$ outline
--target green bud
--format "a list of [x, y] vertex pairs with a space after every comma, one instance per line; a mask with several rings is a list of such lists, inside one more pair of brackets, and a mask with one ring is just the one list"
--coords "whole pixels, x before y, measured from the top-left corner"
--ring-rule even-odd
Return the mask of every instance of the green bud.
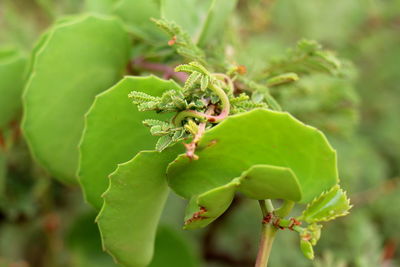
[[302, 239], [300, 241], [300, 247], [302, 252], [307, 258], [311, 260], [314, 259], [314, 253], [312, 245], [309, 241]]

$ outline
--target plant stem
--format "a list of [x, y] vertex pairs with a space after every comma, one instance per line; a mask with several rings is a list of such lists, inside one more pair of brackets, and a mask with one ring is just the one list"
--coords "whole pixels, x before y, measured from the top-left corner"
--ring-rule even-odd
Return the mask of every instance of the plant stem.
[[278, 229], [273, 226], [274, 225], [268, 224], [263, 224], [262, 227], [261, 239], [259, 245], [259, 249], [256, 261], [255, 267], [267, 267], [268, 261], [272, 246], [276, 233]]
[[159, 72], [163, 74], [163, 78], [168, 79], [172, 78], [172, 77], [182, 82], [185, 82], [189, 76], [185, 73], [179, 72], [175, 72], [173, 68], [169, 66], [159, 63], [155, 63], [146, 61], [144, 58], [140, 57], [132, 61], [133, 66], [138, 68], [147, 70], [152, 71]]
[[276, 215], [280, 217], [281, 218], [283, 218], [289, 215], [290, 212], [293, 208], [295, 204], [293, 201], [285, 200], [283, 204], [280, 208], [276, 210]]
[[[269, 224], [264, 224], [263, 222], [262, 226], [260, 243], [259, 244], [259, 248], [257, 257], [255, 267], [266, 267], [267, 265], [272, 246], [277, 230], [273, 225]], [[264, 217], [268, 215], [268, 213], [273, 213], [274, 211], [273, 204], [272, 206], [272, 201], [268, 199], [264, 200], [259, 200], [260, 207], [263, 215]]]

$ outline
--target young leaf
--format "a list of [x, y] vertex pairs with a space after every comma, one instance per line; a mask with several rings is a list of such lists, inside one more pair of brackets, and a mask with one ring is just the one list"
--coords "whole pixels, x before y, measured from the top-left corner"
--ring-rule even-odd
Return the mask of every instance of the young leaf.
[[172, 144], [173, 140], [171, 136], [167, 135], [163, 136], [161, 136], [158, 140], [156, 144], [156, 150], [158, 151], [162, 151]]
[[155, 238], [158, 222], [168, 194], [168, 188], [165, 177], [165, 169], [168, 164], [182, 148], [178, 147], [177, 148], [166, 150], [161, 153], [154, 151], [143, 151], [139, 153], [131, 160], [123, 164], [119, 164], [115, 172], [110, 175], [110, 186], [104, 194], [104, 204], [98, 217], [97, 221], [101, 234], [104, 249], [113, 256], [118, 263], [125, 266], [143, 267], [148, 265], [152, 258]]
[[267, 86], [270, 87], [287, 83], [293, 82], [298, 80], [299, 78], [299, 76], [295, 73], [286, 73], [273, 77], [271, 77], [267, 82]]
[[151, 20], [151, 18], [160, 18], [160, 7], [157, 1], [150, 0], [120, 0], [118, 1], [113, 1], [114, 3], [113, 11], [117, 15], [122, 19], [130, 32], [139, 37], [152, 42], [164, 39], [163, 38], [162, 34], [156, 26]]
[[78, 158], [78, 144], [83, 128], [84, 115], [94, 99], [95, 95], [103, 91], [118, 80], [124, 68], [129, 56], [129, 37], [118, 20], [89, 15], [70, 18], [67, 22], [57, 24], [49, 34], [41, 49], [36, 53], [30, 77], [23, 97], [24, 113], [22, 128], [29, 145], [31, 151], [40, 164], [44, 166], [52, 175], [63, 181], [71, 182], [75, 181]]
[[185, 83], [183, 90], [187, 90], [191, 88], [192, 88], [192, 87], [198, 80], [202, 75], [198, 72], [196, 71], [192, 73], [188, 78]]
[[[81, 185], [87, 201], [99, 210], [103, 202], [100, 196], [107, 189], [108, 183], [107, 177], [116, 167], [118, 163], [125, 162], [132, 158], [135, 154], [142, 150], [154, 149], [158, 137], [151, 136], [148, 128], [141, 124], [144, 122], [150, 125], [155, 125], [157, 121], [153, 119], [168, 121], [173, 114], [157, 114], [154, 112], [139, 112], [135, 105], [131, 103], [127, 96], [133, 90], [146, 92], [151, 95], [160, 96], [167, 88], [181, 89], [173, 80], [163, 80], [154, 76], [146, 77], [126, 77], [113, 87], [101, 94], [97, 96], [92, 106], [86, 116], [85, 128], [80, 147], [80, 165], [78, 174]], [[97, 156], [101, 153], [101, 157]]]
[[301, 250], [305, 257], [306, 257], [311, 260], [315, 259], [314, 258], [314, 252], [312, 244], [307, 240], [301, 239], [300, 240], [300, 246]]
[[323, 193], [318, 197], [315, 198], [312, 202], [308, 204], [306, 209], [299, 218], [299, 220], [303, 220], [308, 223], [312, 223], [324, 221], [329, 221], [341, 216], [344, 216], [348, 214], [351, 207], [349, 199], [347, 197], [345, 193], [337, 184], [328, 191]]

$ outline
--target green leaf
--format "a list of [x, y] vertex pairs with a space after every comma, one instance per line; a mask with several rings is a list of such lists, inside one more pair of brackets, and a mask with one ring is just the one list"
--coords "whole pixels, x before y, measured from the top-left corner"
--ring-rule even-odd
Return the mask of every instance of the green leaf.
[[232, 179], [241, 175], [243, 171], [247, 170], [254, 165], [262, 164], [290, 169], [297, 178], [303, 194], [300, 203], [307, 203], [324, 191], [335, 185], [338, 181], [336, 165], [336, 154], [322, 133], [313, 127], [307, 126], [297, 120], [287, 113], [270, 111], [265, 109], [256, 109], [248, 112], [229, 117], [218, 125], [206, 132], [200, 141], [196, 150], [199, 160], [191, 161], [182, 153], [168, 168], [168, 179], [170, 187], [178, 194], [188, 199], [212, 189], [229, 183]]
[[220, 39], [221, 35], [222, 36], [228, 20], [232, 14], [234, 10], [238, 0], [213, 0], [211, 5], [208, 11], [207, 17], [200, 36], [197, 44], [201, 47], [207, 46], [206, 45], [211, 42], [216, 42], [215, 39]]
[[179, 267], [191, 267], [200, 266], [198, 260], [195, 256], [188, 241], [184, 237], [182, 231], [178, 231], [171, 228], [165, 225], [161, 225], [157, 232], [154, 251], [154, 258], [148, 267], [164, 267], [168, 266]]
[[260, 200], [265, 199], [282, 199], [294, 201], [299, 201], [302, 195], [299, 183], [293, 172], [287, 168], [265, 165], [254, 165], [248, 170], [244, 171], [240, 177], [234, 179], [225, 185], [212, 189], [198, 196], [193, 196], [187, 210], [187, 214], [185, 220], [185, 228], [192, 229], [206, 226], [221, 215], [230, 205], [237, 191], [241, 192], [247, 197]]
[[160, 79], [154, 76], [147, 77], [126, 77], [117, 84], [108, 90], [97, 96], [92, 106], [86, 116], [85, 128], [80, 145], [80, 164], [78, 174], [81, 185], [87, 201], [95, 207], [99, 209], [103, 202], [100, 196], [107, 189], [108, 183], [107, 177], [116, 167], [118, 163], [125, 162], [130, 159], [141, 150], [153, 149], [157, 141], [157, 137], [151, 136], [149, 129], [141, 123], [146, 119], [168, 120], [172, 115], [168, 114], [157, 114], [154, 112], [139, 112], [138, 110], [128, 97], [128, 95], [132, 90], [146, 92], [152, 95], [160, 96], [165, 91], [169, 89], [181, 89], [175, 82]]
[[95, 95], [106, 89], [119, 79], [122, 73], [129, 56], [129, 39], [121, 24], [117, 20], [91, 15], [82, 15], [56, 25], [48, 35], [44, 43], [38, 43], [41, 47], [36, 53], [31, 75], [26, 88], [23, 100], [24, 110], [23, 130], [31, 151], [40, 164], [44, 166], [51, 174], [62, 181], [71, 182], [75, 181], [75, 176], [78, 163], [78, 144], [83, 128], [84, 116], [94, 99]]
[[151, 20], [151, 18], [160, 18], [160, 9], [158, 1], [152, 0], [120, 0], [115, 4], [114, 9], [114, 13], [123, 19], [129, 30], [139, 37], [150, 41], [154, 41], [162, 39], [162, 33], [158, 30], [156, 26]]
[[248, 197], [259, 200], [266, 199], [283, 199], [297, 202], [302, 199], [302, 190], [296, 176], [290, 168], [286, 168], [266, 165], [254, 165], [248, 170], [242, 173], [240, 186], [239, 187], [239, 191]]
[[351, 207], [350, 201], [347, 197], [345, 192], [337, 185], [333, 187], [333, 188], [326, 192], [322, 193], [319, 197], [315, 198], [312, 202], [308, 204], [306, 209], [299, 218], [299, 220], [303, 220], [309, 223], [319, 222], [324, 221], [329, 221], [341, 216], [344, 216], [348, 214]]
[[161, 17], [166, 20], [173, 21], [183, 28], [193, 39], [193, 40], [197, 40], [200, 36], [203, 28], [206, 22], [207, 17], [207, 13], [212, 4], [213, 0], [181, 0], [178, 5], [175, 0], [161, 0]]
[[169, 191], [165, 177], [166, 166], [175, 158], [181, 148], [180, 146], [163, 151], [162, 153], [154, 151], [143, 151], [139, 153], [131, 160], [118, 166], [117, 170], [110, 176], [110, 186], [104, 194], [104, 204], [97, 220], [102, 237], [103, 245], [104, 249], [111, 254], [118, 263], [127, 266], [138, 267], [143, 266], [147, 266], [151, 261], [153, 254], [154, 243], [158, 222]]
[[15, 117], [21, 107], [21, 96], [25, 80], [26, 57], [22, 53], [21, 51], [12, 48], [8, 49], [4, 48], [5, 49], [0, 49], [0, 130], [7, 125], [7, 123]]
[[69, 262], [71, 266], [78, 267], [108, 267], [117, 266], [107, 254], [102, 251], [101, 241], [97, 225], [94, 223], [95, 219], [95, 215], [93, 211], [80, 214], [73, 221], [67, 232], [65, 239], [65, 243], [69, 252]]
[[84, 0], [85, 11], [86, 10], [90, 12], [95, 12], [103, 14], [110, 14], [116, 1], [114, 0]]
[[300, 239], [300, 246], [301, 250], [305, 257], [306, 257], [311, 260], [315, 259], [314, 258], [314, 252], [312, 244], [308, 241], [303, 239]]
[[240, 183], [237, 178], [225, 185], [220, 186], [210, 190], [204, 193], [199, 196], [194, 196], [191, 198], [186, 211], [184, 229], [194, 229], [204, 227], [209, 224], [217, 218], [224, 212], [228, 209], [232, 201], [237, 187]]

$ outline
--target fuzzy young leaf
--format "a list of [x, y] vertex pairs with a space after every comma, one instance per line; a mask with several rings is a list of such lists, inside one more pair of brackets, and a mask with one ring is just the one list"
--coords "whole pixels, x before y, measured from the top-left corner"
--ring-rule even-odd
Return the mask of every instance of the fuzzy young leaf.
[[178, 54], [190, 60], [194, 60], [204, 62], [204, 56], [205, 58], [204, 52], [195, 45], [188, 34], [179, 26], [174, 22], [163, 19], [153, 20], [157, 26], [166, 32], [174, 41], [172, 45], [176, 50]]
[[164, 127], [168, 127], [169, 125], [169, 123], [167, 122], [154, 119], [147, 119], [143, 121], [143, 124], [147, 127], [160, 126]]
[[308, 223], [312, 223], [324, 221], [329, 221], [341, 216], [344, 216], [348, 214], [351, 207], [349, 199], [347, 197], [345, 192], [337, 185], [328, 191], [321, 194], [320, 196], [315, 198], [312, 202], [308, 204], [306, 209], [299, 218], [299, 220], [303, 220]]
[[158, 102], [162, 99], [159, 97], [155, 97], [147, 94], [143, 92], [136, 91], [132, 91], [128, 96], [131, 98], [133, 103], [137, 105], [146, 102]]
[[162, 151], [168, 147], [173, 143], [173, 140], [171, 136], [169, 135], [164, 135], [159, 138], [156, 144], [156, 150], [158, 151]]
[[286, 56], [278, 60], [273, 61], [267, 69], [266, 74], [271, 77], [272, 76], [279, 75], [285, 72], [292, 72], [296, 73], [301, 74], [301, 73], [308, 74], [312, 72], [327, 72], [331, 74], [338, 74], [341, 66], [341, 62], [332, 52], [327, 50], [323, 50], [322, 46], [318, 43], [314, 41], [308, 40], [300, 40], [295, 49], [291, 50]]
[[293, 82], [299, 80], [299, 76], [295, 73], [285, 73], [268, 79], [267, 84], [269, 87], [283, 84]]
[[193, 86], [199, 79], [202, 75], [200, 75], [202, 74], [196, 71], [194, 71], [188, 78], [185, 83], [183, 89], [186, 90], [187, 90], [193, 87]]
[[201, 87], [201, 91], [205, 91], [209, 85], [210, 80], [208, 76], [203, 76], [201, 77], [201, 81], [200, 85], [201, 83], [200, 89]]

